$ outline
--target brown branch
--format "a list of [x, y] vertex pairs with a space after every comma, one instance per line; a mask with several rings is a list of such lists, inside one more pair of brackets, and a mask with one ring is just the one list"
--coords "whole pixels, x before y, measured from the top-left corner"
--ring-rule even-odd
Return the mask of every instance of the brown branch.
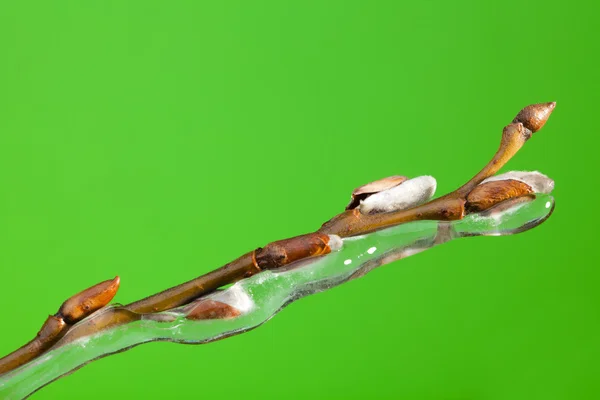
[[542, 128], [549, 117], [555, 106], [555, 102], [531, 105], [520, 111], [511, 124], [507, 125], [503, 131], [500, 147], [492, 159], [479, 173], [458, 189], [442, 197], [411, 209], [381, 214], [367, 215], [361, 213], [356, 209], [345, 211], [324, 224], [318, 231], [322, 233], [336, 234], [342, 237], [360, 235], [403, 223], [419, 220], [436, 220], [445, 221], [461, 219], [465, 216], [466, 196], [485, 179], [497, 173], [518, 151], [531, 136], [535, 132]]
[[[100, 331], [130, 322], [139, 320], [146, 314], [169, 310], [186, 304], [223, 286], [251, 276], [265, 269], [275, 269], [299, 260], [331, 253], [330, 237], [324, 234], [312, 233], [274, 242], [246, 254], [220, 268], [187, 282], [133, 303], [124, 306], [107, 309], [100, 314], [79, 324], [66, 335], [61, 343], [65, 344]], [[201, 319], [198, 315], [194, 319]]]
[[65, 335], [72, 325], [90, 315], [101, 308], [107, 305], [114, 297], [118, 289], [120, 281], [118, 276], [112, 280], [105, 281], [91, 287], [73, 296], [64, 302], [57, 313], [53, 316], [49, 316], [34, 339], [15, 351], [6, 356], [0, 360], [0, 375], [10, 371], [28, 362], [42, 354], [50, 348]]
[[523, 195], [532, 189], [506, 181], [498, 181], [478, 186], [482, 181], [498, 172], [535, 132], [542, 128], [555, 107], [555, 103], [543, 103], [529, 106], [523, 109], [503, 131], [500, 147], [492, 159], [479, 173], [458, 189], [442, 197], [410, 209], [371, 214], [362, 214], [357, 206], [361, 199], [377, 191], [402, 184], [404, 177], [392, 177], [363, 186], [355, 191], [349, 209], [328, 221], [316, 232], [274, 242], [245, 254], [222, 267], [192, 280], [125, 306], [101, 310], [91, 318], [81, 321], [109, 303], [115, 295], [119, 285], [119, 278], [103, 282], [83, 291], [65, 301], [57, 314], [48, 318], [35, 338], [24, 346], [0, 360], [0, 375], [15, 369], [46, 352], [63, 337], [63, 344], [109, 328], [145, 318], [150, 314], [190, 304], [183, 312], [191, 319], [228, 318], [239, 315], [239, 310], [225, 304], [207, 299], [190, 305], [192, 301], [223, 286], [253, 275], [267, 269], [279, 268], [296, 261], [326, 254], [339, 244], [331, 242], [333, 234], [342, 237], [360, 235], [415, 220], [430, 220], [449, 221], [463, 218], [467, 212], [484, 210], [505, 200], [512, 205], [514, 199], [524, 199]]

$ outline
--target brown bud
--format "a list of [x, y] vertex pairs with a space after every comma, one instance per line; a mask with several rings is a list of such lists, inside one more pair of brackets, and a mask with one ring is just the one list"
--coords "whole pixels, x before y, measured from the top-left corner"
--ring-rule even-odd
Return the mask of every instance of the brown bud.
[[520, 204], [528, 203], [532, 201], [536, 198], [535, 194], [527, 194], [518, 197], [514, 197], [504, 201], [480, 213], [480, 215], [484, 217], [488, 217], [493, 216], [500, 215], [510, 209]]
[[37, 336], [43, 343], [52, 342], [56, 339], [60, 337], [64, 330], [66, 326], [65, 321], [61, 318], [56, 316], [49, 316], [46, 320], [37, 335]]
[[194, 320], [224, 319], [233, 318], [241, 315], [241, 312], [236, 308], [225, 303], [209, 299], [205, 299], [192, 306], [186, 316], [187, 319]]
[[391, 188], [399, 185], [408, 179], [404, 176], [392, 176], [390, 177], [384, 178], [361, 186], [353, 191], [352, 196], [351, 202], [346, 206], [346, 210], [355, 209], [360, 203], [360, 201], [365, 199], [371, 195]]
[[537, 132], [542, 128], [550, 116], [555, 107], [556, 102], [550, 102], [546, 103], [542, 103], [530, 105], [522, 109], [513, 120], [514, 123], [520, 122], [528, 129], [532, 132]]
[[81, 320], [101, 308], [107, 305], [114, 297], [119, 287], [120, 279], [118, 276], [111, 280], [104, 281], [85, 290], [73, 296], [64, 302], [59, 310], [59, 315], [61, 315], [67, 323], [72, 324]]
[[532, 187], [520, 181], [509, 179], [510, 180], [493, 181], [479, 185], [468, 194], [467, 199], [467, 210], [471, 212], [477, 212], [485, 210], [505, 200], [531, 193], [533, 193]]
[[291, 238], [273, 242], [268, 244], [263, 248], [255, 249], [254, 258], [257, 266], [261, 269], [269, 269], [278, 268], [291, 263], [305, 258], [323, 255], [330, 253], [332, 249], [329, 244], [330, 236], [326, 234], [314, 233], [302, 235]]

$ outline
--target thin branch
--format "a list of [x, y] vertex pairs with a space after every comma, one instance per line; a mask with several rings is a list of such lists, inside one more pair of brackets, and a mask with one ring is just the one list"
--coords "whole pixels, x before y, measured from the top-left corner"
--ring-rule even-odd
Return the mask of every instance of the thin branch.
[[[155, 313], [188, 305], [183, 311], [189, 319], [227, 318], [239, 315], [239, 311], [226, 304], [211, 300], [191, 302], [224, 286], [269, 269], [277, 269], [294, 262], [324, 255], [342, 246], [340, 238], [361, 235], [411, 221], [424, 220], [449, 221], [462, 219], [467, 213], [484, 211], [502, 202], [514, 204], [533, 191], [530, 186], [510, 180], [495, 181], [479, 185], [486, 179], [498, 172], [518, 151], [533, 134], [543, 127], [556, 105], [552, 102], [532, 105], [522, 109], [512, 122], [504, 128], [499, 149], [487, 165], [471, 179], [455, 191], [439, 198], [411, 208], [379, 213], [362, 213], [358, 206], [362, 200], [375, 193], [390, 190], [406, 181], [404, 177], [391, 177], [359, 188], [353, 194], [353, 199], [347, 210], [328, 221], [316, 232], [274, 242], [245, 254], [222, 267], [192, 280], [130, 304], [109, 309], [79, 325], [74, 335], [69, 335], [67, 342], [120, 325], [145, 318]], [[70, 331], [73, 326], [109, 303], [119, 287], [119, 277], [103, 282], [81, 292], [65, 301], [57, 313], [49, 317], [33, 340], [0, 360], [0, 375], [18, 368], [45, 353]], [[166, 318], [157, 314], [156, 318]]]

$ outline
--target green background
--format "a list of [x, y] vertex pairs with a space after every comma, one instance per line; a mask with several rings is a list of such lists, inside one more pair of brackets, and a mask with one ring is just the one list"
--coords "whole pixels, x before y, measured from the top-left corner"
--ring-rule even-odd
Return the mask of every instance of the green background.
[[352, 188], [386, 175], [435, 175], [440, 195], [454, 189], [481, 168], [496, 150], [502, 129], [525, 104], [555, 100], [559, 103], [549, 123], [511, 160], [508, 170], [540, 170], [556, 180], [556, 212], [545, 225], [519, 236], [460, 240], [381, 268], [364, 278], [293, 304], [265, 325], [246, 334], [199, 347], [156, 342], [98, 361], [40, 391], [34, 399], [220, 398], [600, 399], [600, 275], [597, 262], [598, 142], [598, 2], [268, 1], [141, 1], [3, 2], [0, 7], [0, 218], [0, 353], [5, 354], [32, 338], [47, 314], [54, 313], [65, 298], [99, 281], [121, 275], [122, 285], [116, 301], [129, 302], [202, 274], [266, 242], [311, 231], [344, 208]]

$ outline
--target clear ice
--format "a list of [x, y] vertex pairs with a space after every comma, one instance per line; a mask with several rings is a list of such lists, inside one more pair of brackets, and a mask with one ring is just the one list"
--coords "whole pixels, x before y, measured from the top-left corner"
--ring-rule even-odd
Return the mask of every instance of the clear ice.
[[[411, 222], [369, 234], [344, 239], [342, 248], [323, 257], [293, 264], [281, 270], [269, 270], [240, 281], [228, 288], [203, 297], [229, 304], [240, 311], [240, 315], [232, 318], [194, 321], [186, 319], [184, 315], [174, 312], [145, 315], [138, 321], [132, 322], [67, 343], [69, 334], [41, 357], [0, 377], [0, 399], [23, 399], [53, 381], [94, 360], [137, 345], [153, 341], [166, 341], [201, 344], [244, 332], [261, 325], [290, 303], [305, 296], [322, 291], [363, 275], [379, 266], [417, 253], [455, 238], [484, 235], [489, 236], [510, 235], [535, 227], [549, 217], [554, 207], [554, 198], [546, 194], [538, 194], [533, 201], [517, 204], [504, 210], [497, 207], [489, 212], [468, 215], [462, 220], [449, 222], [427, 221]], [[102, 310], [87, 318], [96, 318]]]

